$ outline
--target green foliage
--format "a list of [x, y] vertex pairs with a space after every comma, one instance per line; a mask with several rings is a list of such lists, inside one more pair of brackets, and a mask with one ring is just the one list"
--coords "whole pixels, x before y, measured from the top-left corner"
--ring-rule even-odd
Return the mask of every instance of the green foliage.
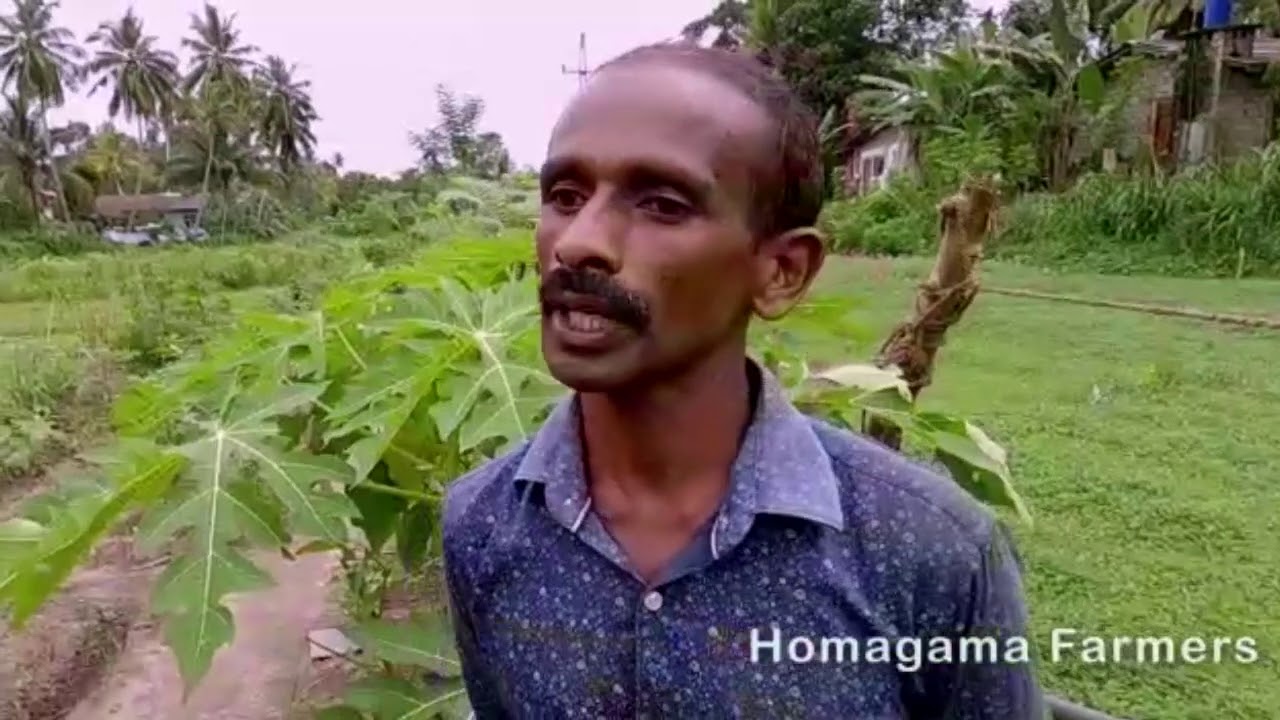
[[77, 257], [48, 257], [22, 263], [0, 271], [0, 302], [43, 300], [81, 300], [115, 296], [134, 283], [152, 280], [207, 282], [218, 288], [230, 290], [283, 285], [298, 277], [319, 276], [336, 279], [357, 271], [366, 265], [362, 246], [384, 242], [377, 238], [362, 242], [344, 242], [323, 236], [298, 234], [284, 242], [206, 248], [192, 245], [132, 249], [82, 255]]
[[458, 173], [493, 180], [500, 178], [511, 170], [512, 161], [500, 134], [493, 132], [478, 132], [479, 122], [485, 107], [482, 99], [474, 96], [460, 97], [444, 85], [436, 85], [435, 92], [440, 123], [421, 133], [410, 133], [410, 141], [419, 154], [419, 167], [432, 174]]
[[954, 192], [967, 177], [978, 175], [1003, 178], [1006, 190], [1019, 173], [1034, 163], [1028, 148], [1003, 148], [999, 139], [991, 137], [986, 127], [969, 123], [950, 132], [941, 132], [920, 147], [922, 161], [917, 173], [901, 173], [891, 178], [885, 187], [853, 200], [829, 203], [824, 209], [821, 224], [836, 252], [894, 256], [931, 254], [936, 251], [937, 235], [936, 204], [945, 196]]
[[337, 235], [351, 237], [374, 235], [404, 234], [424, 241], [461, 235], [492, 235], [508, 230], [531, 229], [539, 211], [538, 188], [521, 187], [513, 181], [498, 182], [461, 176], [449, 176], [415, 192], [404, 190], [379, 192], [365, 197], [335, 215], [328, 223], [328, 229]]
[[880, 4], [861, 0], [797, 0], [778, 4], [784, 8], [775, 18], [776, 39], [765, 50], [779, 67], [782, 74], [810, 107], [821, 110], [832, 107], [843, 108], [846, 101], [857, 87], [858, 74], [877, 72], [889, 62], [891, 55], [875, 36], [882, 16]]
[[1205, 167], [1172, 177], [1144, 176], [1130, 178], [1106, 175], [1087, 176], [1076, 188], [1057, 196], [1032, 195], [1020, 199], [1012, 205], [991, 248], [995, 255], [1060, 268], [1086, 268], [1104, 272], [1230, 277], [1249, 276], [1280, 277], [1280, 204], [1280, 145], [1274, 144], [1251, 158], [1226, 167]]
[[820, 218], [820, 225], [830, 239], [832, 249], [837, 252], [893, 256], [927, 254], [936, 240], [936, 222], [932, 211], [937, 200], [914, 179], [904, 174], [893, 177], [885, 187], [855, 200], [833, 202], [826, 205]]
[[122, 288], [121, 299], [126, 311], [126, 320], [117, 337], [112, 338], [113, 343], [128, 354], [127, 360], [134, 371], [145, 372], [173, 362], [198, 345], [213, 331], [232, 317], [229, 301], [210, 282], [165, 275], [154, 275], [154, 269], [144, 267], [141, 272]]
[[[995, 236], [986, 244], [986, 255], [1060, 269], [1211, 277], [1280, 276], [1280, 208], [1272, 200], [1280, 191], [1280, 145], [1274, 144], [1252, 157], [1228, 166], [1198, 168], [1172, 177], [1094, 174], [1085, 177], [1075, 187], [1061, 194], [1029, 194], [1018, 197], [1003, 211]], [[1006, 194], [1012, 194], [1001, 149], [991, 139], [953, 134], [925, 143], [921, 180], [906, 174], [893, 178], [885, 188], [852, 200], [829, 203], [821, 219], [836, 252], [876, 255], [929, 255], [937, 251], [936, 203], [971, 174], [1000, 172]]]
[[71, 348], [47, 340], [22, 338], [0, 344], [0, 486], [7, 478], [34, 473], [44, 464], [74, 447], [79, 437], [87, 431], [95, 431], [96, 419], [106, 412], [114, 382], [114, 356], [99, 349]]
[[896, 57], [918, 57], [961, 27], [967, 8], [960, 0], [914, 0], [890, 4], [843, 0], [722, 0], [708, 13], [687, 23], [681, 32], [688, 40], [709, 41], [714, 47], [731, 48], [748, 47], [776, 67], [805, 102], [820, 115], [834, 108], [842, 115], [848, 99], [858, 87], [858, 75], [887, 72]]
[[[120, 442], [104, 458], [106, 476], [36, 504], [37, 510], [0, 525], [0, 598], [19, 627], [42, 605], [103, 535], [135, 512], [142, 515], [136, 538], [146, 550], [169, 549], [174, 557], [156, 584], [154, 602], [188, 689], [205, 674], [217, 649], [231, 641], [236, 629], [223, 600], [230, 593], [258, 590], [272, 581], [252, 560], [251, 549], [293, 553], [338, 549], [348, 569], [392, 551], [404, 571], [440, 564], [440, 506], [449, 481], [527, 438], [564, 391], [541, 364], [531, 242], [525, 235], [431, 245], [414, 264], [364, 276], [331, 288], [318, 308], [299, 314], [246, 314], [228, 333], [132, 387], [116, 404], [113, 416]], [[965, 420], [914, 408], [896, 374], [863, 365], [810, 368], [786, 332], [828, 334], [839, 307], [818, 303], [790, 329], [768, 328], [756, 336], [761, 359], [787, 383], [799, 405], [846, 427], [859, 428], [865, 411], [900, 425], [914, 444], [935, 455], [976, 498], [1027, 515], [1013, 489], [1003, 451]], [[447, 711], [447, 716], [465, 716], [466, 708], [446, 621], [436, 612], [402, 625], [373, 619], [375, 603], [357, 604], [352, 630], [378, 665], [350, 691], [346, 710], [330, 709], [331, 716], [378, 718]]]
[[0, 263], [16, 260], [40, 258], [46, 256], [67, 256], [80, 254], [94, 250], [104, 250], [102, 240], [83, 229], [60, 224], [51, 224], [42, 227], [18, 229], [0, 233]]

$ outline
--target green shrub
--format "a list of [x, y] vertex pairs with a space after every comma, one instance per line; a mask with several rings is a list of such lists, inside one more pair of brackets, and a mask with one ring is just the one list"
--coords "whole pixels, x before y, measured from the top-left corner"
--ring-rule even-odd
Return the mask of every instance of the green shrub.
[[31, 259], [49, 256], [65, 256], [76, 255], [95, 250], [102, 250], [111, 248], [87, 228], [53, 223], [44, 226], [0, 233], [0, 261], [9, 261]]
[[1227, 166], [1198, 168], [1169, 178], [1088, 175], [1071, 190], [1058, 196], [1024, 196], [1011, 206], [1002, 221], [1002, 231], [991, 247], [997, 256], [1062, 267], [1113, 273], [1153, 273], [1173, 275], [1225, 277], [1240, 276], [1280, 276], [1280, 145], [1274, 144], [1257, 155]]
[[935, 203], [927, 191], [909, 176], [899, 175], [891, 180], [886, 188], [874, 191], [852, 202], [829, 203], [820, 219], [820, 225], [831, 240], [833, 252], [895, 256], [928, 253], [935, 240], [935, 222], [932, 216], [932, 210]]
[[[996, 236], [987, 245], [987, 256], [1062, 269], [1122, 274], [1134, 273], [1216, 277], [1251, 276], [1280, 277], [1280, 144], [1275, 144], [1254, 156], [1229, 165], [1197, 168], [1171, 177], [1088, 175], [1062, 195], [1038, 193], [1019, 196], [1003, 210]], [[959, 185], [963, 176], [952, 163], [950, 169], [932, 175], [932, 181], [925, 183], [900, 175], [885, 188], [853, 200], [833, 202], [824, 212], [822, 223], [836, 252], [878, 255], [932, 254], [936, 246], [936, 202]], [[960, 158], [954, 153], [942, 156], [954, 163]]]

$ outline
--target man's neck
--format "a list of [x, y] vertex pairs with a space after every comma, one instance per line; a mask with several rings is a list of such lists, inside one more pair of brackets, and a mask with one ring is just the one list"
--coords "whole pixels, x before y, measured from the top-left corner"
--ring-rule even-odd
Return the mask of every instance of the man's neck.
[[580, 401], [583, 435], [588, 475], [648, 496], [670, 495], [674, 501], [690, 492], [702, 494], [690, 484], [703, 484], [715, 478], [725, 479], [737, 454], [742, 435], [751, 415], [751, 389], [743, 353], [739, 350], [710, 359], [679, 378], [638, 392], [622, 394], [581, 394]]

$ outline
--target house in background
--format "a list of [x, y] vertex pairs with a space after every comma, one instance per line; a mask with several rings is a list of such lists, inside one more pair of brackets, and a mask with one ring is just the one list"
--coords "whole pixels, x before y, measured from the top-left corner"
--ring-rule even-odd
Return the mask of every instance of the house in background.
[[119, 244], [148, 245], [177, 240], [193, 240], [205, 237], [204, 231], [196, 225], [197, 220], [205, 206], [205, 197], [185, 196], [174, 193], [131, 195], [106, 195], [95, 198], [94, 219], [106, 240]]
[[912, 134], [907, 127], [896, 126], [860, 132], [850, 139], [848, 146], [849, 150], [843, 165], [844, 191], [848, 196], [859, 196], [883, 187], [894, 174], [915, 169], [915, 153]]
[[[1070, 153], [1070, 163], [1076, 170], [1100, 161], [1104, 168], [1147, 167], [1153, 162], [1166, 171], [1214, 160], [1230, 161], [1245, 156], [1275, 140], [1280, 126], [1280, 106], [1268, 73], [1280, 79], [1280, 39], [1266, 35], [1260, 25], [1236, 25], [1194, 29], [1203, 19], [1191, 13], [1169, 32], [1167, 37], [1126, 44], [1099, 62], [1105, 76], [1112, 77], [1123, 60], [1135, 56], [1143, 61], [1117, 130], [1105, 138], [1078, 135]], [[917, 169], [917, 146], [909, 127], [889, 127], [874, 131], [855, 127], [848, 134], [841, 168], [844, 194], [857, 197], [884, 186], [893, 175]]]
[[[1138, 90], [1126, 110], [1126, 133], [1112, 148], [1121, 163], [1131, 164], [1142, 158], [1152, 158], [1167, 171], [1212, 159], [1233, 160], [1265, 146], [1276, 137], [1276, 97], [1265, 76], [1270, 66], [1280, 63], [1280, 39], [1264, 36], [1256, 24], [1186, 31], [1173, 38], [1151, 40], [1122, 48], [1102, 62], [1108, 70], [1123, 56], [1139, 56], [1146, 61], [1136, 86]], [[1082, 143], [1074, 155], [1078, 161], [1103, 148], [1089, 148]], [[1220, 68], [1217, 62], [1219, 45], [1222, 53]]]

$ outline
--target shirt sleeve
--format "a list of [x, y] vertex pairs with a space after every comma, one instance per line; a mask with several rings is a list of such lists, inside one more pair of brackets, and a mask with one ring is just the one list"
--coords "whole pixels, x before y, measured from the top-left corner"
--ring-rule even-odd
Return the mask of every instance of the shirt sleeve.
[[475, 720], [507, 720], [511, 717], [504, 709], [497, 679], [479, 647], [470, 610], [464, 599], [468, 594], [461, 583], [460, 576], [446, 549], [444, 565], [450, 616], [461, 667], [461, 671], [468, 697]]
[[[1046, 720], [1046, 709], [1035, 666], [1036, 652], [1030, 633], [1019, 559], [1010, 537], [1001, 524], [995, 523], [975, 570], [969, 574], [967, 602], [959, 604], [967, 610], [957, 623], [959, 631], [954, 638], [953, 663], [935, 668], [929, 681], [926, 704], [931, 710], [920, 716], [949, 720]], [[1000, 657], [982, 656], [974, 652], [963, 658], [960, 647], [964, 640], [994, 639]], [[1026, 644], [1025, 659], [1010, 651], [1009, 638], [1022, 638]]]

